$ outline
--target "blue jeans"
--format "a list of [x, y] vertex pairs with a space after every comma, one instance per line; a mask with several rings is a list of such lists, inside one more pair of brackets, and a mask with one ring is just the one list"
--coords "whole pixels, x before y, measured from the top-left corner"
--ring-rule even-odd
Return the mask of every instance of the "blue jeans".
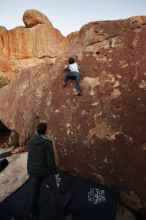
[[75, 80], [75, 86], [77, 93], [80, 93], [80, 77], [78, 72], [69, 72], [69, 73], [65, 75], [64, 80], [64, 85], [67, 85], [68, 79], [71, 78]]

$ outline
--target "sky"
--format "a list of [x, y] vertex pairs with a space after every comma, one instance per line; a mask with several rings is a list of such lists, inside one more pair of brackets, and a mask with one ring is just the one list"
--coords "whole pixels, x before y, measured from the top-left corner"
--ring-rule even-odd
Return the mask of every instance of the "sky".
[[68, 0], [4, 0], [0, 0], [1, 4], [0, 5], [0, 26], [4, 26], [8, 29], [11, 29], [17, 26], [24, 26], [22, 18], [25, 11], [29, 9], [34, 9], [38, 10], [47, 16], [52, 23], [54, 27], [60, 30], [62, 34], [66, 36], [72, 32], [77, 31], [85, 24], [92, 21], [98, 21], [111, 20], [124, 19], [133, 16], [142, 15], [146, 15], [146, 0], [72, 0], [74, 1]]

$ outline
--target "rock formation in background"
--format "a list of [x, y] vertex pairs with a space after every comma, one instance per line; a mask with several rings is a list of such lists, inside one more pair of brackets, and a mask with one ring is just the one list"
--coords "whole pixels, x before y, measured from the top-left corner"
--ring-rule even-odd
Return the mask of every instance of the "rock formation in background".
[[25, 67], [32, 66], [46, 61], [53, 64], [55, 58], [65, 52], [69, 47], [69, 43], [68, 39], [63, 36], [57, 29], [55, 29], [47, 17], [40, 12], [36, 10], [26, 10], [23, 16], [23, 20], [26, 27], [17, 27], [13, 29], [9, 30], [1, 26], [0, 29], [0, 71], [7, 72], [18, 72]]
[[[117, 186], [121, 189], [122, 198], [125, 204], [142, 216], [146, 216], [146, 205], [145, 201], [146, 195], [145, 189], [146, 183], [145, 172], [146, 174], [146, 64], [145, 60], [146, 56], [146, 46], [145, 42], [146, 30], [146, 17], [133, 17], [125, 20], [121, 20], [104, 22], [92, 22], [82, 27], [79, 32], [73, 33], [66, 38], [61, 36], [59, 32], [54, 30], [47, 18], [43, 16], [37, 20], [37, 18], [31, 19], [28, 13], [35, 12], [30, 10], [24, 14], [24, 20], [27, 28], [18, 28], [10, 31], [4, 30], [12, 39], [17, 38], [22, 30], [28, 41], [24, 45], [24, 37], [20, 38], [13, 44], [7, 44], [11, 49], [9, 55], [11, 59], [15, 57], [15, 62], [23, 62], [25, 51], [28, 59], [34, 62], [35, 53], [38, 61], [42, 57], [46, 57], [44, 50], [38, 45], [43, 45], [50, 57], [56, 57], [55, 62], [51, 65], [49, 60], [32, 68], [25, 69], [14, 77], [10, 84], [0, 89], [0, 120], [10, 131], [17, 135], [20, 145], [23, 145], [34, 131], [37, 123], [40, 121], [44, 121], [48, 123], [51, 138], [53, 139], [59, 158], [59, 167], [71, 173], [91, 178], [106, 184]], [[67, 88], [62, 87], [63, 76], [64, 76], [63, 68], [66, 61], [71, 56], [75, 57], [81, 68], [81, 79], [82, 97], [74, 96], [74, 82], [69, 81]], [[52, 49], [47, 49], [48, 29], [51, 29], [49, 37], [49, 41]], [[57, 33], [55, 40], [52, 33]], [[61, 40], [62, 44], [55, 44]], [[51, 55], [56, 50], [56, 55]], [[9, 32], [13, 32], [12, 36]], [[23, 38], [23, 45], [21, 40]]]

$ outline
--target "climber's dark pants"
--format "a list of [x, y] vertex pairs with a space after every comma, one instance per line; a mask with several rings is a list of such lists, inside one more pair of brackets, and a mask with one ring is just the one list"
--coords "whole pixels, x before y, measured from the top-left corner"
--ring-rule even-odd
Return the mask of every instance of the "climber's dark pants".
[[68, 79], [71, 78], [75, 80], [75, 85], [77, 93], [80, 93], [80, 77], [78, 72], [69, 72], [69, 73], [65, 75], [64, 80], [64, 85], [67, 85]]

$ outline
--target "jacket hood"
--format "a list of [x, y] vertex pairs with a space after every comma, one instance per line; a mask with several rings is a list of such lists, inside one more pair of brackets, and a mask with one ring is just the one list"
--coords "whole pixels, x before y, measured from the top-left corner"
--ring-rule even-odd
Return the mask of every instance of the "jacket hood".
[[45, 141], [48, 140], [49, 140], [46, 136], [42, 135], [33, 135], [32, 137], [27, 143], [28, 146], [36, 145], [40, 145], [41, 143], [41, 145], [47, 142]]

